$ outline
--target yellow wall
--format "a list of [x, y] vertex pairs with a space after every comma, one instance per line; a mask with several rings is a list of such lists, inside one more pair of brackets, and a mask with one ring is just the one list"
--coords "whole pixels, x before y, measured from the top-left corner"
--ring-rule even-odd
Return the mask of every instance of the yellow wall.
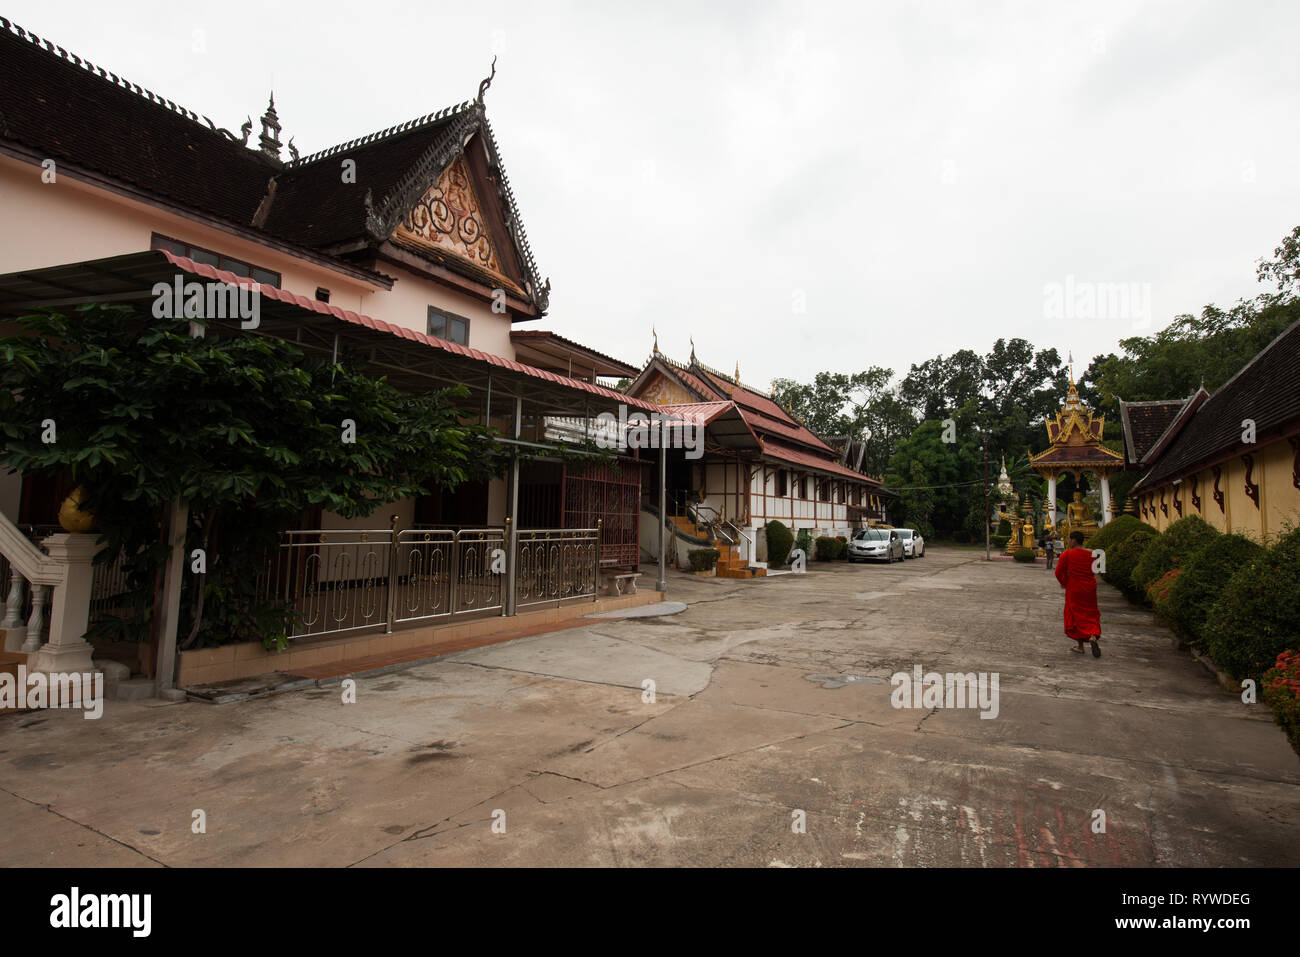
[[[1276, 536], [1283, 532], [1287, 524], [1300, 525], [1300, 493], [1293, 481], [1293, 453], [1288, 440], [1282, 439], [1255, 449], [1252, 479], [1259, 487], [1259, 507], [1247, 494], [1245, 483], [1246, 467], [1239, 454], [1222, 462], [1219, 489], [1225, 494], [1222, 510], [1213, 498], [1213, 472], [1209, 467], [1196, 473], [1200, 502], [1199, 510], [1192, 506], [1192, 476], [1185, 476], [1178, 488], [1178, 496], [1182, 501], [1184, 517], [1195, 513], [1218, 530], [1239, 533], [1257, 540]], [[1155, 513], [1142, 514], [1139, 506], [1139, 517], [1163, 531], [1179, 517], [1173, 503], [1174, 485], [1169, 483], [1141, 496], [1139, 504], [1155, 505]], [[1162, 492], [1169, 515], [1164, 515], [1159, 506]]]

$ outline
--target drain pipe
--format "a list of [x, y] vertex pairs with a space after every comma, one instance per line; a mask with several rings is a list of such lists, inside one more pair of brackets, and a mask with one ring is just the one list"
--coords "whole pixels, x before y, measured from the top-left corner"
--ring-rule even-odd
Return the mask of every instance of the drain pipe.
[[665, 443], [661, 442], [659, 452], [659, 534], [658, 557], [658, 580], [656, 584], [656, 590], [662, 593], [666, 593], [666, 581], [665, 562], [667, 538], [665, 528], [667, 521], [666, 494], [666, 459], [668, 450], [664, 447]]

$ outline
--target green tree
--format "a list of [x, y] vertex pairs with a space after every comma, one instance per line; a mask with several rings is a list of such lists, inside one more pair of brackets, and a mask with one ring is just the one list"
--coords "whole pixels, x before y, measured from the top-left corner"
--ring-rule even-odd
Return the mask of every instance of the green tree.
[[[183, 644], [203, 644], [271, 635], [283, 628], [283, 612], [258, 601], [255, 583], [262, 559], [294, 517], [311, 505], [348, 517], [370, 515], [379, 505], [487, 475], [491, 468], [486, 429], [466, 423], [454, 403], [466, 393], [457, 389], [414, 395], [359, 372], [360, 363], [344, 360], [334, 365], [307, 358], [290, 343], [253, 334], [209, 334], [192, 339], [186, 322], [157, 318], [131, 307], [94, 305], [79, 307], [72, 316], [44, 312], [16, 320], [26, 334], [0, 340], [0, 463], [21, 471], [63, 471], [86, 487], [110, 556], [124, 554], [144, 625], [166, 549], [159, 545], [162, 516], [177, 496], [189, 502], [191, 524], [186, 547], [206, 550], [206, 575], [190, 577], [182, 624]], [[56, 441], [42, 442], [43, 423], [53, 421]]]

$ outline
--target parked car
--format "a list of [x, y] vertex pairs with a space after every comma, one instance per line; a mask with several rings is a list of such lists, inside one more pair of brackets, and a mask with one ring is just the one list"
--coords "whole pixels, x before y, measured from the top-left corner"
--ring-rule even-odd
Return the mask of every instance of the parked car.
[[925, 545], [924, 538], [918, 530], [912, 529], [897, 529], [898, 533], [903, 542], [906, 558], [923, 557]]
[[848, 561], [853, 562], [861, 560], [883, 560], [887, 562], [904, 561], [905, 557], [904, 543], [897, 529], [869, 528], [858, 531], [849, 542], [848, 551]]

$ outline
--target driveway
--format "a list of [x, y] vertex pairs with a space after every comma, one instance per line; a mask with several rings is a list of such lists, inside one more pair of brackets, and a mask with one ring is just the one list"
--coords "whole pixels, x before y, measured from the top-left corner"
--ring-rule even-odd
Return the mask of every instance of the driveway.
[[[396, 673], [356, 680], [356, 703], [345, 704], [339, 687], [318, 688], [226, 705], [109, 702], [101, 721], [57, 710], [0, 717], [0, 818], [7, 824], [0, 865], [577, 865], [1224, 866], [1300, 864], [1300, 763], [1263, 705], [1248, 706], [1227, 692], [1152, 619], [1103, 585], [1103, 659], [1073, 655], [1061, 631], [1061, 591], [1042, 564], [984, 563], [980, 551], [930, 546], [924, 558], [893, 565], [812, 565], [809, 573], [743, 581], [670, 575], [669, 594], [689, 607], [672, 617], [611, 620], [462, 653]], [[981, 718], [979, 708], [894, 708], [889, 677], [924, 671], [998, 675], [997, 717]], [[194, 834], [195, 811], [202, 811], [207, 832]]]

